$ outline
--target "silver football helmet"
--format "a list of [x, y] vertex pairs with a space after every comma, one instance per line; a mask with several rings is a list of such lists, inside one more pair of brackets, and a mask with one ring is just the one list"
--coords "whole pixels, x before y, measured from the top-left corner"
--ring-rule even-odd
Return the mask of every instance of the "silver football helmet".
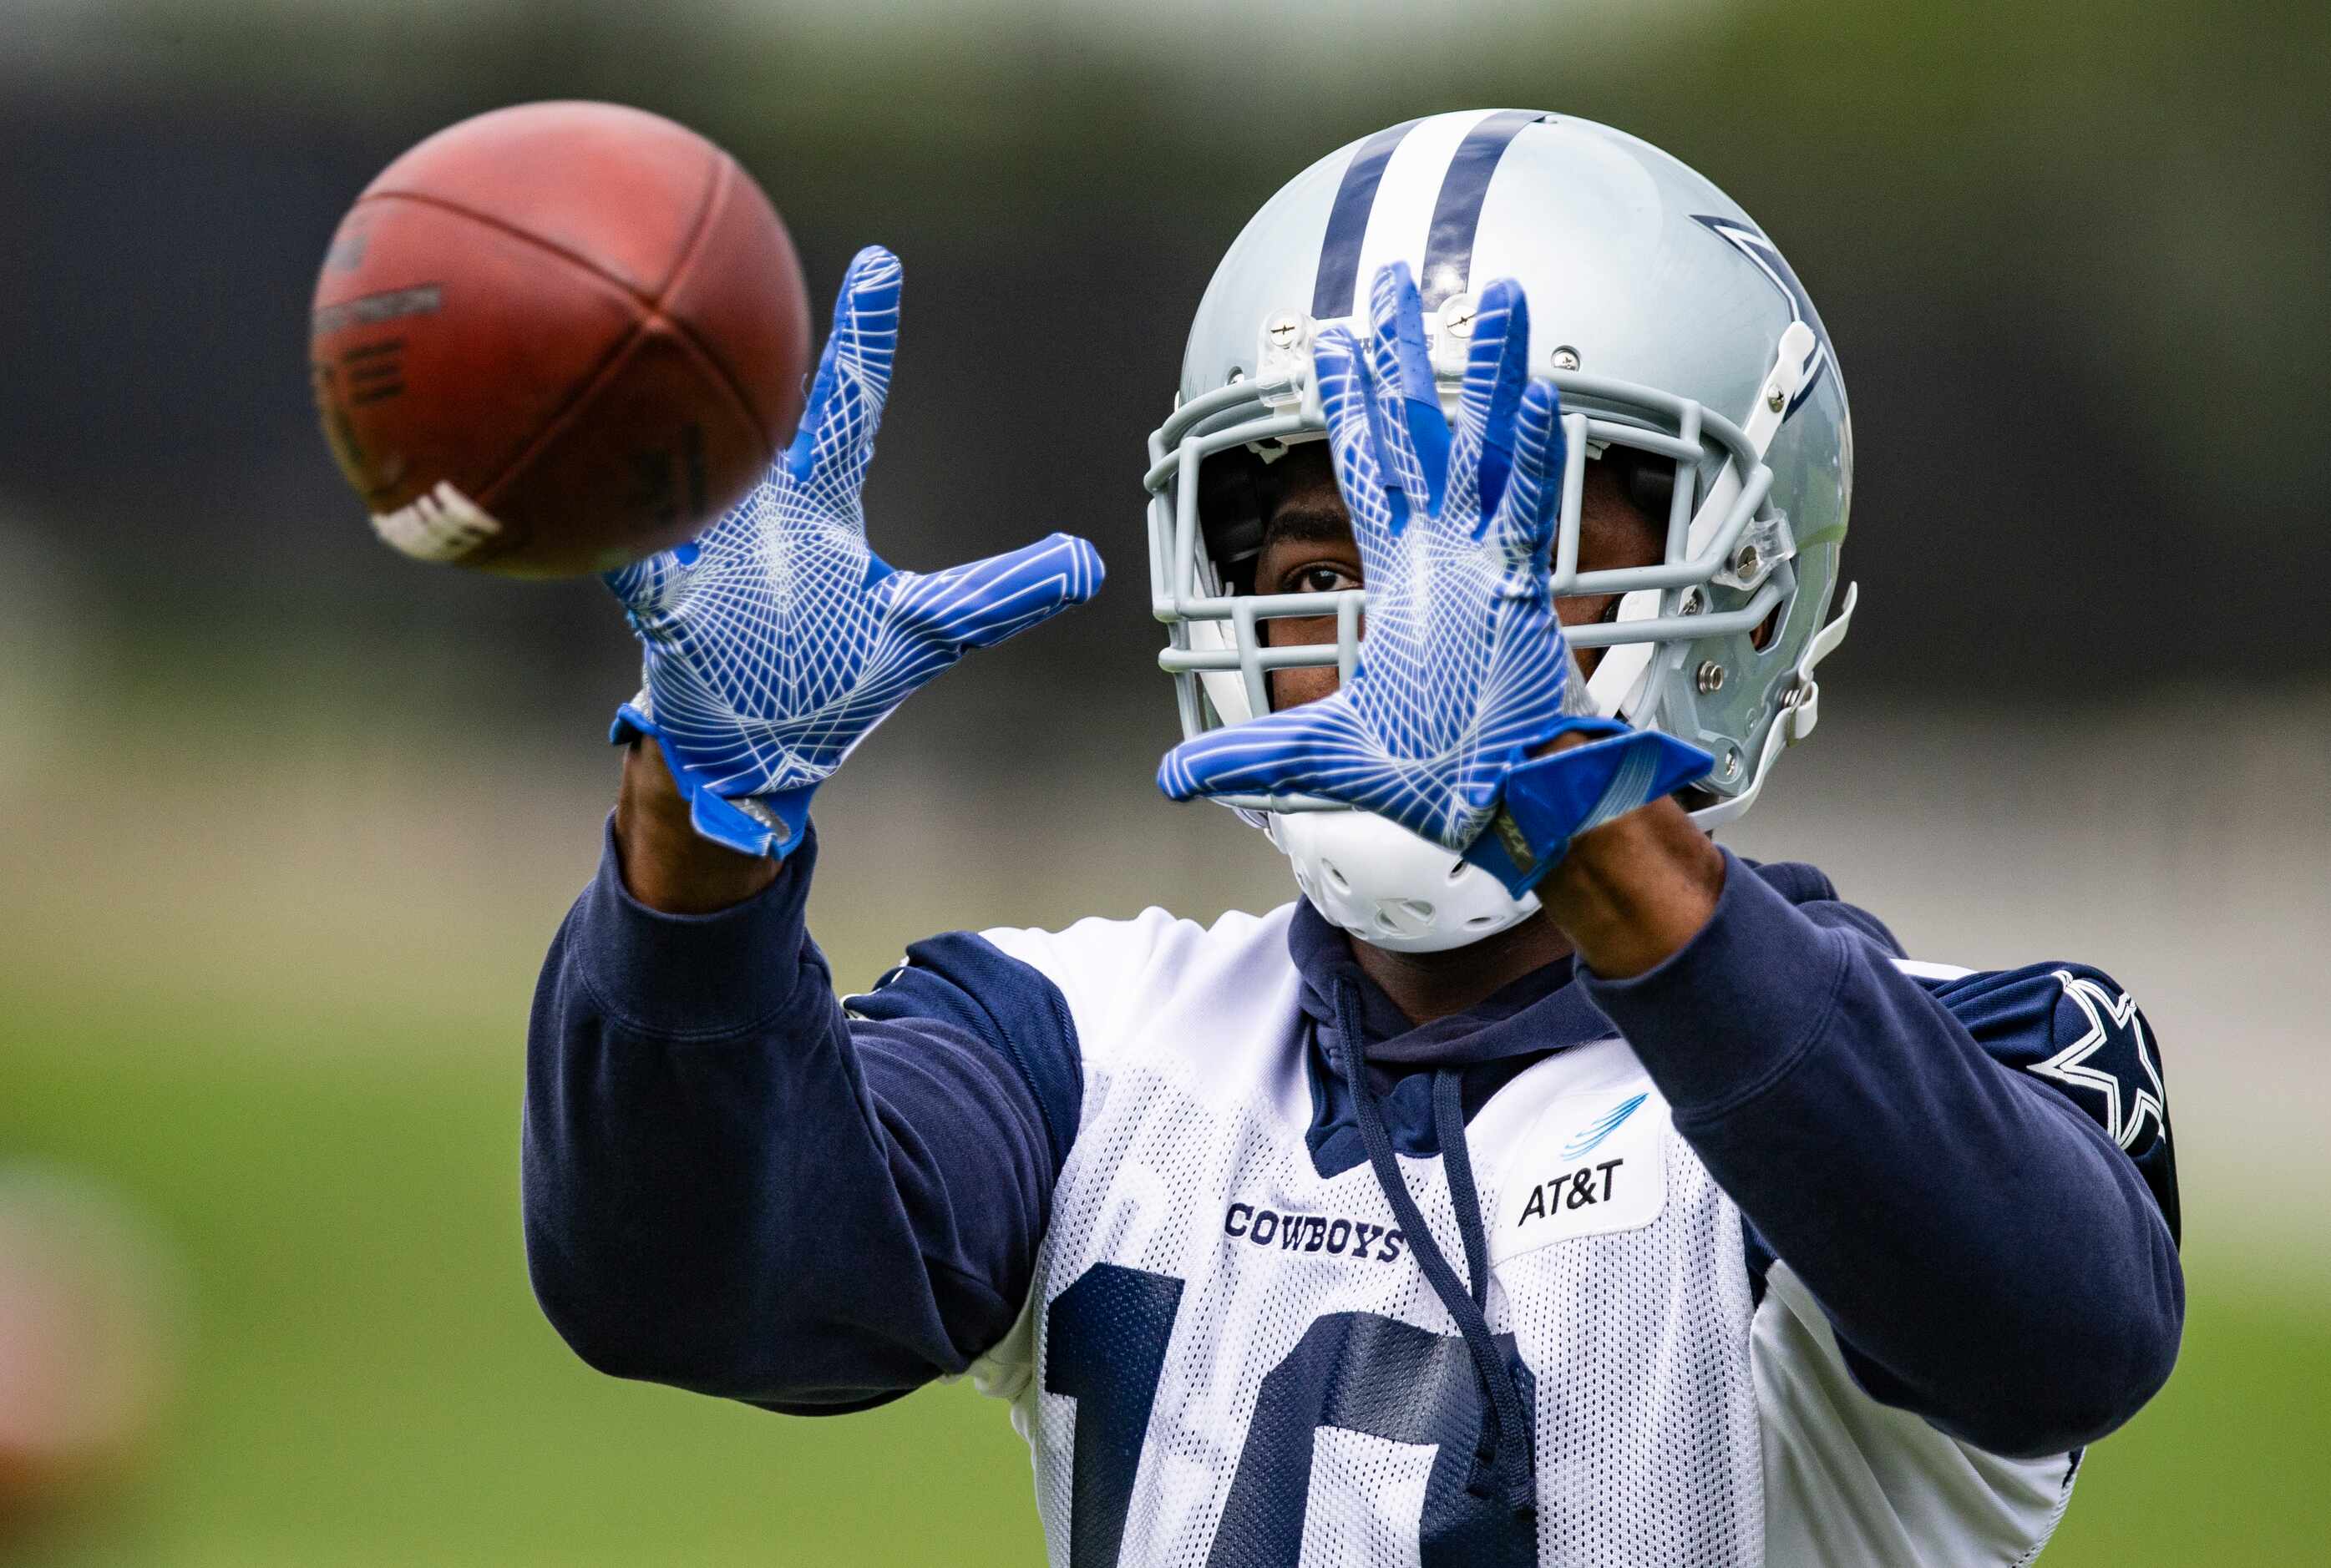
[[[1188, 339], [1174, 413], [1148, 440], [1148, 537], [1153, 612], [1169, 629], [1160, 664], [1174, 678], [1185, 736], [1267, 712], [1269, 670], [1334, 664], [1348, 678], [1357, 654], [1365, 587], [1331, 595], [1256, 593], [1251, 577], [1263, 539], [1261, 509], [1237, 475], [1325, 433], [1311, 373], [1311, 340], [1326, 323], [1346, 320], [1365, 338], [1368, 281], [1383, 263], [1405, 259], [1418, 280], [1445, 408], [1453, 417], [1477, 288], [1501, 276], [1519, 281], [1531, 306], [1531, 371], [1561, 388], [1569, 458], [1551, 580], [1556, 595], [1621, 595], [1613, 619], [1567, 630], [1571, 646], [1605, 651], [1584, 692], [1596, 710], [1698, 744], [1717, 760], [1686, 803], [1710, 828], [1747, 810], [1784, 747], [1811, 733], [1818, 715], [1814, 667], [1845, 635], [1854, 594], [1828, 620], [1847, 519], [1851, 454], [1846, 394], [1819, 315], [1774, 244], [1716, 186], [1660, 149], [1600, 124], [1546, 112], [1505, 109], [1438, 114], [1392, 127], [1323, 157], [1275, 194], [1236, 238], [1204, 293]], [[1253, 796], [1228, 800], [1291, 857], [1299, 886], [1326, 917], [1369, 942], [1401, 951], [1432, 951], [1473, 942], [1531, 913], [1486, 873], [1384, 820], [1309, 798]], [[1624, 461], [1631, 495], [1666, 518], [1665, 559], [1654, 565], [1580, 572], [1578, 522], [1586, 461]], [[1339, 631], [1333, 643], [1265, 646], [1261, 622], [1329, 611]]]

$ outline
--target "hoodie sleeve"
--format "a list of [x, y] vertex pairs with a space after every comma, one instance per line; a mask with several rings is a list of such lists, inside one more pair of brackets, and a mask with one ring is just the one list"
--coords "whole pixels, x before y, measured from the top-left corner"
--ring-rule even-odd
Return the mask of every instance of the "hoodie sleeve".
[[803, 1414], [862, 1410], [966, 1367], [1006, 1334], [1020, 1308], [1082, 1094], [1074, 1027], [1050, 981], [976, 937], [960, 932], [917, 945], [873, 993], [844, 1011], [804, 923], [813, 835], [755, 899], [708, 917], [671, 916], [642, 906], [623, 889], [610, 834], [600, 867], [550, 945], [530, 1018], [522, 1190], [529, 1271], [543, 1311], [580, 1357], [599, 1369]]
[[2128, 996], [2098, 970], [2060, 964], [1978, 975], [1900, 961], [1882, 927], [1820, 888], [1783, 890], [1802, 867], [1752, 871], [1730, 854], [1717, 913], [1689, 944], [1644, 976], [1586, 984], [1675, 1108], [1675, 1124], [1754, 1227], [1750, 1250], [1784, 1258], [1832, 1320], [1846, 1363], [1865, 1391], [1985, 1451], [2025, 1458], [2075, 1449], [2126, 1422], [2168, 1378], [2182, 1332], [2184, 1296], [2166, 1098], [2151, 1033]]

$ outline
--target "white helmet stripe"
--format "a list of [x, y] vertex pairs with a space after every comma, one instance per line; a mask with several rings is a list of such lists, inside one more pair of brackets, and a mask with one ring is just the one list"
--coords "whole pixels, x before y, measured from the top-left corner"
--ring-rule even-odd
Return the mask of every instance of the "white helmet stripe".
[[1367, 283], [1380, 267], [1395, 259], [1410, 261], [1429, 310], [1470, 286], [1473, 251], [1491, 177], [1510, 144], [1527, 126], [1552, 121], [1553, 116], [1536, 110], [1501, 109], [1463, 114], [1441, 114], [1393, 127], [1362, 142], [1347, 165], [1329, 213], [1310, 305], [1317, 319], [1365, 316]]
[[1405, 137], [1386, 165], [1365, 232], [1353, 292], [1326, 315], [1367, 319], [1369, 281], [1383, 266], [1394, 260], [1406, 261], [1413, 270], [1421, 265], [1437, 202], [1454, 157], [1475, 128], [1497, 111], [1451, 113], [1426, 118]]
[[1552, 118], [1539, 111], [1507, 109], [1489, 113], [1470, 130], [1451, 157], [1438, 194], [1417, 279], [1425, 309], [1435, 309], [1450, 297], [1469, 289], [1474, 243], [1489, 181], [1508, 147], [1525, 127]]

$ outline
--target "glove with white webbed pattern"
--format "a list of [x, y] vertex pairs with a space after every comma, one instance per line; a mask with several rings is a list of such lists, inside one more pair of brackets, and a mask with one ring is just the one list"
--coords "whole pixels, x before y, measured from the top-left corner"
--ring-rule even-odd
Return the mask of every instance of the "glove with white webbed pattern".
[[898, 570], [871, 552], [860, 496], [892, 371], [902, 273], [897, 259], [880, 246], [863, 249], [850, 264], [798, 435], [756, 489], [697, 540], [605, 575], [644, 650], [642, 692], [618, 710], [611, 739], [653, 736], [702, 836], [742, 852], [781, 857], [801, 838], [812, 794], [859, 742], [913, 691], [973, 648], [989, 647], [1094, 595], [1104, 575], [1099, 555], [1088, 541], [1061, 533], [1014, 552], [928, 575]]
[[[1527, 309], [1518, 285], [1503, 279], [1481, 290], [1454, 429], [1442, 413], [1423, 336], [1421, 299], [1405, 263], [1393, 262], [1373, 280], [1369, 344], [1338, 325], [1320, 334], [1313, 361], [1338, 487], [1350, 516], [1369, 597], [1354, 674], [1328, 697], [1188, 739], [1164, 758], [1158, 784], [1175, 801], [1218, 794], [1311, 795], [1374, 813], [1482, 864], [1518, 896], [1541, 879], [1576, 834], [1707, 774], [1713, 760], [1702, 750], [1588, 711], [1548, 587], [1551, 546], [1560, 515], [1565, 453], [1559, 395], [1551, 382], [1527, 378]], [[1601, 737], [1532, 760], [1559, 736], [1575, 732]]]

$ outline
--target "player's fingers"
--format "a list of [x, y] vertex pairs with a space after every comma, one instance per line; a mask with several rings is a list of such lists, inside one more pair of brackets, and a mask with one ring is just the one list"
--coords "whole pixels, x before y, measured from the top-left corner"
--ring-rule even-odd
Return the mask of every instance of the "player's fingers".
[[1057, 532], [1026, 547], [932, 574], [901, 574], [892, 603], [892, 617], [927, 641], [952, 650], [990, 647], [1097, 594], [1106, 574], [1099, 551], [1086, 539]]
[[1157, 777], [1159, 788], [1170, 800], [1185, 801], [1205, 795], [1241, 794], [1331, 794], [1348, 760], [1369, 751], [1360, 725], [1340, 691], [1300, 707], [1281, 710], [1234, 727], [1210, 731], [1181, 743], [1163, 757]]
[[1373, 575], [1406, 510], [1405, 494], [1388, 481], [1378, 460], [1371, 404], [1371, 375], [1360, 344], [1349, 330], [1338, 325], [1324, 330], [1314, 347], [1313, 362], [1337, 487], [1350, 516], [1365, 568]]
[[887, 397], [897, 345], [902, 272], [898, 258], [882, 246], [861, 249], [847, 269], [835, 304], [832, 328], [825, 345], [799, 431], [786, 455], [786, 464], [796, 483], [829, 475], [852, 483], [862, 476]]
[[1405, 262], [1394, 261], [1379, 270], [1371, 287], [1371, 356], [1381, 459], [1390, 476], [1400, 483], [1412, 509], [1438, 514], [1445, 489], [1451, 432], [1442, 413], [1422, 328], [1421, 299]]
[[1518, 284], [1508, 279], [1492, 281], [1479, 293], [1450, 464], [1450, 485], [1461, 500], [1479, 505], [1472, 521], [1476, 535], [1496, 516], [1512, 467], [1516, 419], [1527, 376], [1528, 328], [1527, 303]]
[[1512, 468], [1495, 525], [1508, 558], [1517, 563], [1534, 561], [1542, 567], [1548, 559], [1555, 527], [1559, 518], [1567, 454], [1559, 394], [1550, 381], [1531, 380], [1522, 392], [1514, 421]]

